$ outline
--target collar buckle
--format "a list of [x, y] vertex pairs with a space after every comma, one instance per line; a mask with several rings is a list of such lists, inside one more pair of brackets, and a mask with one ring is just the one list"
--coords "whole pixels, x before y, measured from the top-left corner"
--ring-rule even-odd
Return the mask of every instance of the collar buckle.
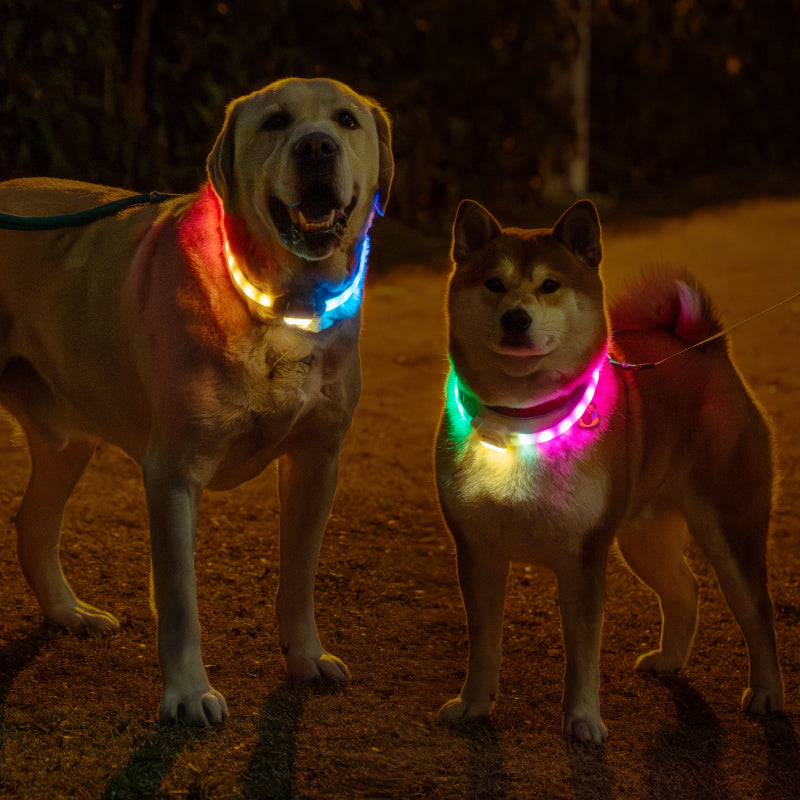
[[318, 330], [318, 326], [320, 321], [320, 317], [316, 312], [315, 306], [313, 302], [308, 300], [294, 299], [290, 298], [286, 304], [283, 314], [284, 323], [306, 330]]
[[508, 450], [509, 444], [506, 427], [485, 419], [485, 415], [481, 413], [471, 420], [471, 425], [476, 432], [482, 445], [488, 449], [502, 453]]

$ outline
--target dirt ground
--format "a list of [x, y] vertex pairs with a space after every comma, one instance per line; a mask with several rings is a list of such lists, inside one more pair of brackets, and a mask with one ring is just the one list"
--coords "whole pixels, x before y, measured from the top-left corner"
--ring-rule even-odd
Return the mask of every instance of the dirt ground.
[[[278, 574], [274, 470], [227, 494], [206, 494], [201, 503], [197, 564], [205, 659], [213, 682], [228, 700], [231, 718], [223, 727], [203, 733], [157, 727], [154, 722], [160, 690], [148, 596], [148, 553], [145, 508], [138, 467], [112, 448], [101, 447], [67, 509], [62, 550], [64, 568], [80, 595], [120, 616], [123, 631], [107, 638], [72, 637], [44, 629], [16, 562], [12, 520], [27, 477], [27, 454], [0, 429], [0, 798], [108, 797], [398, 798], [770, 798], [800, 797], [800, 427], [798, 423], [800, 299], [734, 332], [733, 351], [742, 372], [773, 420], [782, 481], [769, 558], [787, 700], [787, 715], [765, 721], [742, 716], [738, 703], [747, 678], [745, 647], [705, 561], [689, 546], [701, 587], [701, 619], [693, 654], [682, 677], [662, 681], [633, 672], [634, 658], [657, 642], [659, 615], [655, 600], [613, 557], [609, 564], [608, 597], [601, 662], [601, 703], [610, 738], [605, 748], [575, 746], [560, 738], [560, 703], [563, 655], [554, 582], [546, 571], [520, 565], [513, 569], [508, 591], [501, 690], [492, 723], [447, 730], [434, 722], [439, 705], [458, 692], [464, 673], [467, 644], [451, 543], [438, 513], [430, 458], [446, 369], [443, 300], [446, 275], [441, 263], [385, 266], [376, 244], [364, 311], [362, 400], [342, 454], [339, 490], [324, 542], [317, 582], [318, 623], [325, 645], [348, 663], [354, 680], [348, 689], [334, 692], [293, 687], [285, 681], [271, 608]], [[748, 201], [677, 218], [606, 228], [604, 273], [611, 292], [642, 266], [664, 263], [687, 265], [704, 281], [729, 325], [800, 289], [800, 199]]]

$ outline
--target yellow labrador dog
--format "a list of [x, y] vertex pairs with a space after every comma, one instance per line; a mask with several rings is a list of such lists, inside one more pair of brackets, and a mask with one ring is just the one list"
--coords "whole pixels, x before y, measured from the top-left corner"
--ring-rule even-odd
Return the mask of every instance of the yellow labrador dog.
[[[225, 700], [208, 682], [201, 656], [193, 561], [198, 502], [204, 488], [229, 489], [259, 474], [273, 459], [279, 459], [281, 572], [276, 604], [280, 644], [292, 679], [348, 681], [348, 668], [321, 646], [313, 615], [313, 586], [320, 542], [335, 492], [339, 450], [360, 395], [359, 313], [370, 227], [375, 212], [384, 213], [393, 174], [389, 121], [379, 105], [335, 81], [286, 79], [233, 102], [207, 164], [210, 182], [196, 194], [136, 205], [85, 226], [36, 231], [0, 230], [0, 401], [18, 421], [27, 436], [32, 462], [31, 477], [16, 519], [20, 564], [48, 622], [75, 630], [106, 631], [119, 627], [114, 616], [77, 599], [59, 567], [58, 545], [63, 507], [101, 438], [119, 446], [142, 465], [150, 523], [154, 597], [158, 620], [158, 650], [163, 682], [159, 719], [198, 725], [221, 722], [227, 715]], [[63, 215], [132, 196], [124, 190], [61, 180], [26, 179], [0, 183], [0, 212], [19, 217]]]

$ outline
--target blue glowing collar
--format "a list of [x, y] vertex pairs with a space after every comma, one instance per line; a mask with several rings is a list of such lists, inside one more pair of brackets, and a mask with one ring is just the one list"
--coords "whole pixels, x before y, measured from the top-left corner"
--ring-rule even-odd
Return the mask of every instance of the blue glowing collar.
[[248, 279], [237, 262], [226, 240], [225, 245], [226, 261], [232, 281], [252, 309], [263, 319], [273, 320], [282, 318], [284, 323], [311, 332], [320, 332], [340, 320], [352, 317], [358, 312], [361, 303], [370, 247], [369, 236], [365, 235], [355, 251], [355, 262], [357, 266], [343, 283], [332, 287], [325, 283], [319, 283], [305, 296], [297, 296], [291, 293], [285, 295], [273, 296], [262, 291]]

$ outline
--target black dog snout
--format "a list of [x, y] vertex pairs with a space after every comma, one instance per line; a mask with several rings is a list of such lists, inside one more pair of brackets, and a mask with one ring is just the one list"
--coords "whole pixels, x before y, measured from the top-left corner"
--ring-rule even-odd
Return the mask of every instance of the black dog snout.
[[528, 330], [532, 321], [528, 313], [524, 309], [516, 308], [505, 312], [501, 318], [501, 326], [506, 332], [514, 334], [521, 334]]
[[326, 133], [316, 132], [305, 135], [295, 143], [293, 150], [296, 157], [304, 162], [319, 163], [330, 159], [335, 156], [339, 150], [339, 146], [335, 139]]

